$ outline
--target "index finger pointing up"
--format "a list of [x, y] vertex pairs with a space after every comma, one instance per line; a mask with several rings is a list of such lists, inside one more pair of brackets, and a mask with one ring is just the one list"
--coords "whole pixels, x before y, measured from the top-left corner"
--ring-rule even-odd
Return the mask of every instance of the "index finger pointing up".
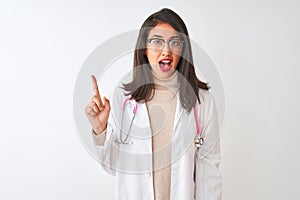
[[99, 91], [97, 81], [94, 75], [92, 75], [91, 78], [94, 90], [94, 94], [98, 97], [100, 102], [100, 106], [102, 106], [103, 105]]
[[99, 97], [100, 97], [100, 93], [99, 93], [97, 81], [94, 75], [91, 75], [92, 85], [93, 83], [94, 94]]

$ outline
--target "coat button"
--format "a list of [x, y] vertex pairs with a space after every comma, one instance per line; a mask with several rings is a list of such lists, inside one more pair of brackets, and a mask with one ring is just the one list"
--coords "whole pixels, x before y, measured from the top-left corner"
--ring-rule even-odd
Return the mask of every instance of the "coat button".
[[150, 178], [152, 174], [150, 173], [148, 173], [148, 175]]

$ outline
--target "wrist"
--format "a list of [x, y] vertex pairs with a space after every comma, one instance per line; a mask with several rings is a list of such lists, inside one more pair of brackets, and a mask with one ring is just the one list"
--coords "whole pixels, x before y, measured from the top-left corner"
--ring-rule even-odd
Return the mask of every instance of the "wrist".
[[107, 125], [103, 128], [98, 127], [100, 128], [98, 129], [93, 129], [93, 133], [96, 135], [98, 135], [104, 132], [105, 132], [105, 131], [107, 127]]
[[92, 132], [96, 135], [98, 135], [103, 131], [92, 129]]

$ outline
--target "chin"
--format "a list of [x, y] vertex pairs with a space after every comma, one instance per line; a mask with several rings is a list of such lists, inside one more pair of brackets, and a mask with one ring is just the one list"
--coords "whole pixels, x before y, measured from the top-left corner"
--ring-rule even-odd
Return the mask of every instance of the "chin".
[[156, 75], [160, 78], [165, 79], [170, 77], [170, 75], [171, 77], [174, 71], [163, 72], [159, 71], [160, 72], [156, 72]]
[[165, 79], [170, 77], [175, 71], [175, 69], [173, 67], [167, 71], [162, 70], [159, 66], [160, 65], [156, 65], [156, 66], [152, 68], [152, 69], [156, 76], [162, 79]]

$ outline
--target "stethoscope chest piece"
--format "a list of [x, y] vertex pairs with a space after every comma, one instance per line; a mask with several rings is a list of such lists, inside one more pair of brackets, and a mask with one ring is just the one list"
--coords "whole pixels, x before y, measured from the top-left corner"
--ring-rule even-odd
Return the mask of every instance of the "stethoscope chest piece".
[[204, 140], [201, 136], [197, 134], [194, 139], [195, 145], [198, 149], [199, 148], [201, 147], [202, 144], [203, 146]]

